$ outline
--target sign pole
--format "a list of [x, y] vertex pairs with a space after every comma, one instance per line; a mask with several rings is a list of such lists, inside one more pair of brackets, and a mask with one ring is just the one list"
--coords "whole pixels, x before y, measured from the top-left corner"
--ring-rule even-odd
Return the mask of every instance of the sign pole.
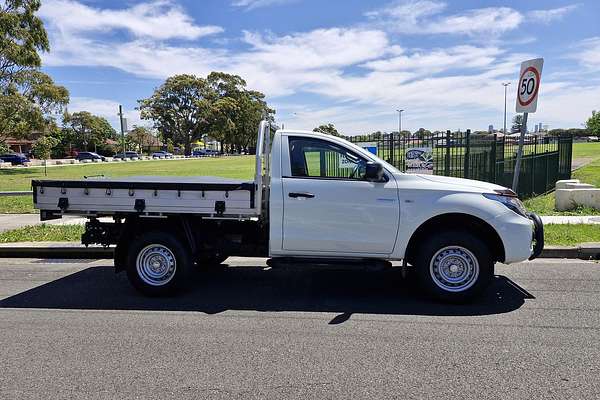
[[519, 180], [519, 177], [521, 166], [522, 157], [523, 155], [524, 137], [527, 131], [527, 124], [528, 114], [526, 111], [523, 115], [519, 140], [517, 156], [514, 171], [513, 181], [512, 185], [512, 189], [516, 194]]
[[123, 116], [122, 105], [119, 105], [119, 112], [118, 114], [120, 118], [120, 123], [121, 137], [123, 152], [123, 157], [125, 157], [125, 153], [126, 149], [125, 148], [125, 144], [124, 129]]
[[519, 177], [522, 164], [524, 141], [525, 136], [527, 132], [527, 126], [528, 114], [536, 112], [537, 108], [537, 102], [541, 79], [541, 75], [544, 61], [542, 57], [522, 62], [519, 77], [517, 92], [516, 107], [515, 111], [518, 113], [523, 113], [523, 117], [520, 132], [518, 150], [514, 170], [512, 189], [517, 194], [518, 190]]

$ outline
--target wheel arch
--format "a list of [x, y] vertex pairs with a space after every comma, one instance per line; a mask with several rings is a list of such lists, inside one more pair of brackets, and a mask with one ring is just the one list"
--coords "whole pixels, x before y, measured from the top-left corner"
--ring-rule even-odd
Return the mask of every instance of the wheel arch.
[[178, 236], [183, 243], [189, 248], [193, 254], [196, 250], [196, 245], [193, 231], [190, 226], [189, 221], [183, 217], [170, 217], [165, 219], [143, 218], [136, 216], [131, 216], [126, 218], [118, 241], [115, 249], [114, 258], [115, 271], [118, 272], [125, 270], [127, 257], [129, 252], [129, 246], [133, 239], [142, 233], [151, 231], [168, 232], [175, 236]]
[[433, 217], [425, 221], [414, 231], [410, 238], [405, 251], [405, 259], [412, 264], [418, 248], [418, 245], [430, 235], [445, 230], [458, 229], [463, 229], [478, 233], [491, 250], [495, 261], [505, 261], [505, 249], [501, 238], [495, 229], [488, 223], [482, 219], [470, 214], [460, 213], [445, 213]]

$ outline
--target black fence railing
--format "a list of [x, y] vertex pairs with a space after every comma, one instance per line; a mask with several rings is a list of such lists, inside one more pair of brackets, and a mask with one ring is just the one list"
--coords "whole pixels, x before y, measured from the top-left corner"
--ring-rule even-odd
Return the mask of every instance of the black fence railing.
[[[381, 134], [347, 137], [348, 140], [369, 150], [404, 172], [429, 173], [491, 182], [511, 188], [518, 147], [518, 137], [499, 135], [478, 135], [467, 132], [450, 132], [427, 135], [422, 137], [402, 137], [396, 134]], [[518, 193], [520, 197], [527, 198], [553, 190], [556, 180], [571, 178], [572, 149], [573, 136], [533, 136], [527, 135], [525, 139], [519, 180]]]

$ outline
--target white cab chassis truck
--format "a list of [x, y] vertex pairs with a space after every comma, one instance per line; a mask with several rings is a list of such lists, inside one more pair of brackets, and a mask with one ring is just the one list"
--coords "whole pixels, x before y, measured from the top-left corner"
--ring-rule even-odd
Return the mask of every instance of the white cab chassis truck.
[[[485, 182], [438, 176], [405, 174], [369, 152], [341, 138], [306, 131], [278, 130], [268, 122], [262, 122], [259, 128], [256, 155], [256, 174], [254, 182], [210, 177], [136, 177], [111, 179], [93, 178], [78, 180], [36, 180], [32, 182], [34, 203], [43, 221], [77, 214], [89, 218], [82, 240], [83, 244], [115, 245], [115, 269], [126, 273], [133, 286], [146, 295], [162, 295], [172, 293], [186, 283], [188, 274], [194, 269], [219, 264], [231, 255], [270, 257], [270, 262], [327, 264], [333, 262], [357, 262], [404, 260], [403, 265], [414, 270], [424, 289], [436, 298], [446, 301], [464, 301], [481, 292], [492, 280], [495, 262], [513, 263], [537, 257], [543, 249], [543, 226], [538, 216], [528, 213], [511, 190]], [[113, 222], [100, 222], [102, 217], [111, 217]]]

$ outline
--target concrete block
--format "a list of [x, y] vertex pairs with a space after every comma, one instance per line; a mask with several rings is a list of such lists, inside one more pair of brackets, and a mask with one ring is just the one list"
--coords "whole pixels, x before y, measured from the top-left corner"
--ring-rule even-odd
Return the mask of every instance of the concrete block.
[[555, 187], [557, 190], [560, 189], [566, 189], [566, 185], [569, 184], [577, 184], [581, 182], [577, 179], [570, 179], [568, 180], [560, 180], [556, 182]]
[[0, 163], [0, 168], [8, 168], [12, 167], [12, 164], [11, 163], [1, 162]]
[[93, 161], [89, 159], [84, 159], [79, 162], [84, 163], [90, 163]]
[[585, 188], [583, 189], [562, 189], [556, 190], [555, 199], [555, 206], [556, 210], [561, 211], [572, 210], [579, 206], [586, 206], [600, 210], [600, 189], [592, 188]]
[[581, 183], [566, 183], [563, 189], [590, 189], [595, 188], [595, 186], [591, 184]]

